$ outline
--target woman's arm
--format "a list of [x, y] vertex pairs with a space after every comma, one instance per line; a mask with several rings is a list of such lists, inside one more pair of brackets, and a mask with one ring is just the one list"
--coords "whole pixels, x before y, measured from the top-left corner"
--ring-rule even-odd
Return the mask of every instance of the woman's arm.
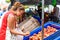
[[21, 34], [21, 33], [16, 31], [14, 26], [15, 18], [14, 16], [10, 16], [8, 20], [8, 26], [10, 30], [11, 33], [14, 34], [19, 35], [23, 35], [24, 36], [29, 35], [29, 32]]

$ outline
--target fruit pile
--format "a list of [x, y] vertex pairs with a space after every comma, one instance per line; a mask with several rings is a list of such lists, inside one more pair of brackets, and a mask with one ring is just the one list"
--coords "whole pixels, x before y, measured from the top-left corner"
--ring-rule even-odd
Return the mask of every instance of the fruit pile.
[[[48, 28], [44, 28], [44, 38], [45, 38], [54, 33], [55, 31], [56, 33], [56, 29], [50, 26], [46, 27]], [[35, 35], [31, 36], [29, 40], [42, 40], [42, 31], [41, 31], [37, 34], [33, 34]]]

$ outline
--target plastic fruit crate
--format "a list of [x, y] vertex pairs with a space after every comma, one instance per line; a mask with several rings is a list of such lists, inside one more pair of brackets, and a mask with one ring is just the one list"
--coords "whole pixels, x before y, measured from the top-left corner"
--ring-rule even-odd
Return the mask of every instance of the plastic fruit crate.
[[[60, 24], [57, 24], [58, 23], [52, 22], [50, 21], [44, 24], [44, 28], [47, 28], [47, 26], [50, 26], [56, 28], [58, 31], [50, 35], [50, 36], [48, 36], [48, 37], [44, 38], [44, 40], [52, 40], [52, 38], [55, 38], [58, 37], [58, 35], [60, 35], [59, 33], [59, 30], [60, 30], [59, 26], [60, 27]], [[41, 31], [42, 28], [42, 26], [38, 27], [32, 31], [31, 31], [29, 36], [24, 36], [24, 39], [23, 40], [29, 40], [29, 37], [32, 36], [35, 32], [36, 34]], [[54, 37], [55, 35], [56, 37]], [[56, 35], [55, 34], [56, 34]], [[56, 36], [57, 35], [57, 36]], [[55, 40], [55, 39], [54, 40]]]

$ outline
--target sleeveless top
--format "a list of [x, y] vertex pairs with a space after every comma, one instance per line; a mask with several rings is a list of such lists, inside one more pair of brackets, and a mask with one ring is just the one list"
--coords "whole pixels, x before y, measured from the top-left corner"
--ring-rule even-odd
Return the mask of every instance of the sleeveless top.
[[[8, 12], [5, 14], [4, 15], [2, 19], [2, 22], [0, 30], [0, 40], [23, 40], [23, 36], [17, 35], [17, 36], [13, 34], [11, 34], [8, 26], [7, 25], [7, 19], [9, 15], [12, 16], [10, 14], [14, 15], [11, 13], [13, 12]], [[21, 32], [21, 30], [18, 31], [22, 33], [24, 32]], [[17, 28], [16, 30], [18, 30]]]

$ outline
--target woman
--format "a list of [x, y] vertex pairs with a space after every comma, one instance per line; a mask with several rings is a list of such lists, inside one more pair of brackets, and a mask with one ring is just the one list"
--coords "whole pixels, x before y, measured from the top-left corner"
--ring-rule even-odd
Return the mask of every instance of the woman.
[[[23, 8], [19, 2], [16, 2], [8, 12], [4, 14], [3, 19], [2, 17], [2, 22], [0, 30], [0, 40], [18, 40], [16, 37], [16, 35], [20, 35], [25, 36], [29, 35], [29, 32], [23, 33], [16, 31], [16, 27], [17, 17], [22, 16], [24, 13], [24, 6]], [[13, 38], [13, 36], [14, 36], [14, 37]]]

